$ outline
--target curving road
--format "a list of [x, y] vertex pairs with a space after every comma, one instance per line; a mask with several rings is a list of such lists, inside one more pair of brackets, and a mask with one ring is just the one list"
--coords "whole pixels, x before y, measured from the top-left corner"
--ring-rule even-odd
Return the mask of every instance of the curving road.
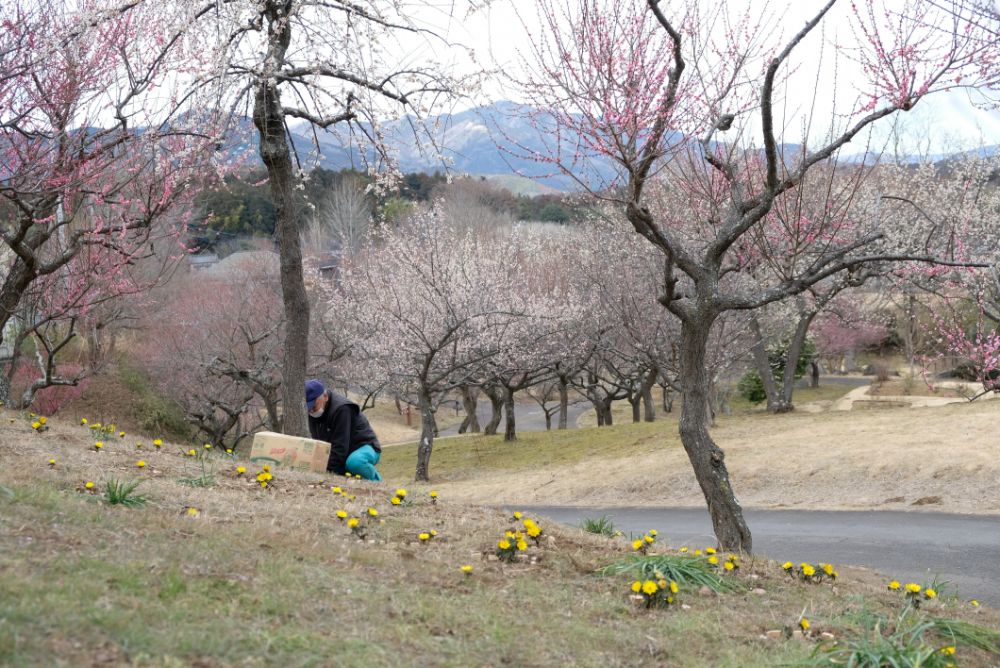
[[[904, 582], [929, 583], [935, 576], [950, 583], [960, 597], [977, 599], [994, 607], [1000, 607], [1000, 579], [995, 571], [1000, 561], [1000, 516], [979, 516], [915, 512], [869, 511], [745, 510], [745, 516], [752, 532], [755, 551], [779, 561], [829, 562], [838, 565], [865, 566]], [[577, 525], [585, 518], [610, 517], [617, 529], [637, 534], [655, 528], [674, 545], [715, 545], [715, 540], [707, 510], [690, 508], [548, 507], [517, 508], [561, 523]]]

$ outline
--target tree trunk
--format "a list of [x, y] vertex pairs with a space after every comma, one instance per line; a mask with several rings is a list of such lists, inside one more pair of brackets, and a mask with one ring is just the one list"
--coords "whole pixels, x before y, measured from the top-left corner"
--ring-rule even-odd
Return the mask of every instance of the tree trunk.
[[726, 550], [751, 552], [752, 545], [751, 533], [743, 518], [742, 510], [732, 489], [724, 459], [724, 452], [714, 443], [707, 430], [710, 382], [705, 364], [707, 345], [712, 319], [703, 317], [700, 321], [683, 321], [681, 329], [680, 374], [683, 384], [683, 401], [679, 426], [680, 437], [706, 500], [715, 533], [721, 548]]
[[756, 369], [762, 383], [766, 397], [768, 411], [774, 413], [783, 413], [781, 398], [779, 394], [773, 371], [761, 330], [759, 320], [754, 315], [750, 319], [750, 330], [753, 338], [752, 353]]
[[672, 413], [672, 409], [674, 401], [674, 394], [669, 385], [662, 385], [662, 405], [665, 413]]
[[565, 376], [558, 376], [559, 396], [559, 414], [558, 429], [562, 430], [568, 428], [568, 378]]
[[819, 380], [820, 374], [819, 365], [815, 359], [811, 361], [811, 388], [819, 388]]
[[[254, 100], [253, 119], [259, 134], [259, 152], [268, 174], [270, 190], [275, 210], [275, 236], [279, 247], [281, 285], [285, 319], [282, 378], [282, 427], [284, 434], [308, 436], [303, 390], [306, 372], [310, 311], [305, 287], [301, 252], [299, 219], [301, 212], [297, 206], [293, 182], [294, 168], [285, 134], [283, 113], [276, 79], [263, 76], [256, 85]], [[291, 28], [286, 13], [286, 2], [267, 0], [264, 11], [268, 22], [268, 63], [282, 64], [291, 38]]]
[[482, 430], [478, 420], [477, 409], [477, 400], [472, 388], [467, 385], [463, 385], [459, 388], [461, 393], [463, 408], [466, 414], [465, 418], [461, 424], [458, 433], [463, 434], [467, 432], [472, 433], [478, 433]]
[[800, 313], [799, 320], [794, 334], [788, 348], [780, 399], [782, 404], [785, 408], [780, 412], [794, 411], [793, 396], [796, 371], [811, 323], [815, 316], [815, 312]]
[[501, 419], [503, 402], [503, 395], [500, 389], [494, 386], [485, 386], [484, 392], [490, 400], [491, 404], [491, 418], [484, 430], [484, 435], [496, 435]]
[[644, 411], [644, 422], [655, 422], [655, 406], [652, 397], [652, 388], [655, 383], [659, 372], [657, 368], [652, 368], [647, 374], [641, 386], [641, 392]]
[[613, 426], [612, 404], [613, 400], [610, 394], [606, 399], [601, 402], [602, 411], [604, 415], [603, 426]]
[[417, 462], [415, 474], [415, 481], [429, 481], [429, 465], [436, 428], [431, 398], [426, 389], [422, 388], [419, 394], [419, 407], [421, 415], [421, 436], [417, 454]]
[[635, 392], [637, 393], [631, 393], [626, 397], [631, 407], [632, 413], [632, 422], [637, 423], [641, 422], [641, 405], [642, 397], [641, 393]]
[[506, 420], [505, 426], [504, 442], [516, 441], [516, 432], [514, 402], [514, 391], [509, 387], [504, 387], [504, 408]]

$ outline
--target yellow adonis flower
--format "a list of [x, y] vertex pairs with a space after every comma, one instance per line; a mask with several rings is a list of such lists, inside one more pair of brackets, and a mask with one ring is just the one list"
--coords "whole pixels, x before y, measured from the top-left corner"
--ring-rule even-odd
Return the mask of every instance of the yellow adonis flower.
[[355, 528], [359, 525], [359, 521], [358, 518], [351, 518], [347, 521], [347, 525], [351, 528]]
[[498, 542], [498, 548], [502, 550], [509, 550], [511, 546], [511, 543], [507, 540], [505, 539]]
[[657, 530], [653, 529], [649, 530], [648, 534], [654, 537], [656, 537], [658, 534]]
[[377, 509], [373, 508], [374, 507], [370, 507], [366, 510], [368, 514], [373, 517], [377, 517], [379, 513], [378, 513]]
[[681, 547], [679, 551], [682, 553], [687, 553], [689, 548], [686, 546], [682, 547]]
[[800, 621], [799, 625], [803, 631], [807, 631], [810, 627], [810, 623], [808, 619], [803, 617]]
[[513, 518], [517, 520], [520, 520], [522, 516], [522, 513], [518, 511], [515, 511], [513, 514]]
[[647, 595], [651, 596], [657, 592], [659, 588], [656, 582], [648, 580], [643, 583], [642, 588], [642, 592]]
[[228, 448], [225, 450], [226, 454], [231, 454], [233, 453], [233, 449], [232, 448]]
[[81, 422], [80, 420], [81, 425], [87, 425], [88, 423], [88, 419], [86, 418], [81, 418]]
[[395, 496], [399, 497], [401, 499], [405, 498], [407, 494], [407, 490], [402, 488], [398, 488], [400, 489], [395, 490]]
[[950, 656], [955, 654], [956, 650], [956, 646], [946, 646], [939, 649], [940, 653], [946, 656]]
[[154, 439], [153, 444], [156, 448], [160, 448], [161, 447], [163, 443], [161, 439]]
[[932, 599], [936, 597], [937, 595], [936, 591], [932, 588], [928, 588], [924, 590], [924, 596], [928, 599]]
[[200, 510], [198, 508], [194, 507], [188, 507], [186, 513], [189, 516], [197, 516], [200, 514]]
[[433, 490], [429, 492], [429, 495], [431, 499], [438, 499], [438, 492]]
[[638, 581], [634, 581], [631, 586], [631, 590], [636, 593], [639, 593], [642, 589], [642, 582]]
[[429, 541], [431, 537], [429, 533], [423, 532], [425, 533], [420, 533], [418, 536], [419, 540], [423, 542]]
[[701, 556], [702, 552], [700, 549], [697, 549], [693, 551], [694, 556]]
[[123, 439], [126, 437], [126, 433], [125, 431], [121, 431], [120, 433], [119, 431], [119, 437]]
[[717, 565], [719, 562], [718, 557], [714, 555], [708, 557], [708, 563], [712, 564], [713, 565]]
[[432, 529], [429, 534], [433, 537], [438, 535], [438, 533], [436, 530]]
[[705, 553], [711, 555], [717, 554], [715, 548], [710, 547], [706, 547], [705, 549]]
[[94, 483], [91, 481], [87, 481], [84, 486], [85, 488], [89, 490], [94, 488]]
[[45, 416], [39, 416], [37, 421], [42, 425], [46, 425], [47, 419]]
[[645, 535], [642, 540], [646, 543], [648, 544], [652, 544], [655, 540], [655, 538], [651, 536], [647, 535]]
[[95, 450], [100, 451], [103, 447], [104, 443], [100, 441], [96, 441], [94, 445]]
[[136, 466], [139, 468], [143, 468], [147, 465], [146, 464], [144, 460], [140, 460], [136, 462]]
[[892, 591], [898, 591], [901, 586], [900, 582], [896, 580], [892, 580], [892, 581], [888, 583], [887, 588]]
[[971, 600], [970, 601], [970, 605], [973, 607], [979, 607], [980, 604], [979, 604], [978, 600], [974, 599], [973, 599]]
[[55, 466], [56, 464], [56, 460], [54, 459], [49, 459], [48, 462], [49, 466]]
[[204, 449], [208, 450], [212, 449], [212, 445], [210, 443], [206, 443], [203, 445]]
[[195, 457], [197, 453], [196, 454], [196, 450], [192, 448], [187, 452], [187, 455], [191, 457]]
[[920, 592], [922, 588], [920, 585], [913, 583], [907, 583], [905, 586], [906, 591], [912, 593], [916, 594]]
[[348, 517], [348, 513], [346, 511], [342, 510], [338, 510], [337, 512], [336, 510], [336, 517], [342, 520], [346, 519]]
[[460, 570], [465, 574], [471, 574], [474, 568], [470, 565], [462, 565], [461, 567], [460, 565]]
[[31, 424], [31, 426], [34, 430], [38, 430], [41, 426], [41, 422], [36, 421]]
[[733, 571], [735, 567], [734, 566], [733, 562], [729, 561], [726, 561], [724, 565], [725, 570], [729, 571]]
[[815, 575], [815, 568], [808, 564], [802, 564], [801, 567], [803, 575], [809, 577]]
[[516, 546], [519, 551], [524, 551], [526, 550], [528, 546], [526, 542], [522, 539], [521, 539], [517, 541]]
[[632, 548], [635, 550], [641, 550], [644, 546], [644, 542], [640, 539], [636, 539], [632, 544]]
[[824, 573], [829, 576], [834, 576], [834, 570], [831, 564], [821, 564], [821, 567]]
[[679, 589], [678, 584], [674, 581], [670, 581], [669, 585], [669, 589], [671, 593], [675, 594], [678, 593]]
[[541, 528], [536, 525], [527, 528], [527, 533], [529, 537], [536, 538], [540, 535], [542, 531]]
[[396, 506], [400, 505], [402, 501], [399, 497], [395, 496], [390, 501], [392, 505]]
[[237, 466], [236, 471], [237, 475], [241, 475], [245, 474], [246, 470], [247, 469], [243, 466]]

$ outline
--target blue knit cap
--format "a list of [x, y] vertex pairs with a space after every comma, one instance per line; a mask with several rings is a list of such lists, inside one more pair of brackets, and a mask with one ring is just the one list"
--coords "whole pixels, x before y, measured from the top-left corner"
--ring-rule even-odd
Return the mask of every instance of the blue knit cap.
[[321, 381], [314, 379], [305, 381], [305, 397], [308, 411], [313, 412], [316, 400], [325, 392], [325, 388]]

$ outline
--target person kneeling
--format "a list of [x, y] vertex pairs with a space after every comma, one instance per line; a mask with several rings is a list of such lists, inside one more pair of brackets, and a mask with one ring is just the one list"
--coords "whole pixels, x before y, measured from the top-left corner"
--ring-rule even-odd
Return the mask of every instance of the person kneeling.
[[331, 443], [330, 456], [327, 466], [328, 471], [342, 475], [349, 473], [360, 476], [368, 480], [381, 481], [382, 477], [375, 467], [380, 458], [381, 448], [377, 437], [359, 406], [345, 397], [326, 389], [321, 381], [314, 379], [305, 382], [305, 395], [310, 433], [313, 439]]

